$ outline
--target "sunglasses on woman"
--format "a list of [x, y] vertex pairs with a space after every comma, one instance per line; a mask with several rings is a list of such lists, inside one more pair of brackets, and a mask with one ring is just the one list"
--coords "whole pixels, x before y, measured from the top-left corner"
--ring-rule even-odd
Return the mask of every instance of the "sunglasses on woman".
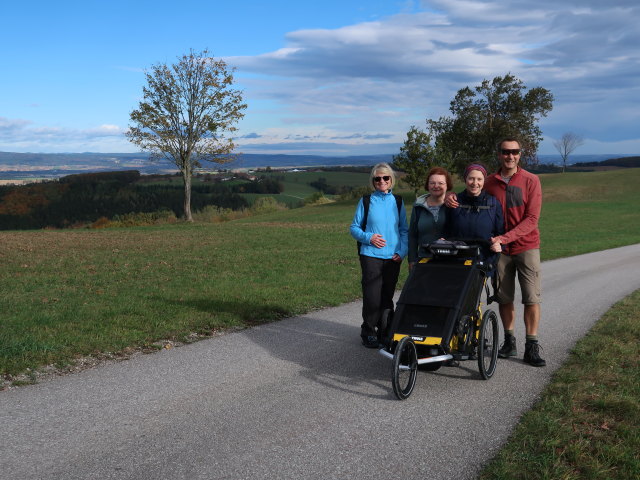
[[374, 177], [374, 179], [375, 182], [380, 182], [381, 180], [385, 180], [383, 181], [388, 182], [390, 180], [390, 176], [378, 176]]

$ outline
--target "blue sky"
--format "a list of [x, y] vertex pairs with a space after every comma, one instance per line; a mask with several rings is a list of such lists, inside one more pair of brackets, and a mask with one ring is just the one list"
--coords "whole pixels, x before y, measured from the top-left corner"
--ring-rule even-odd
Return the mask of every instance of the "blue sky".
[[48, 1], [6, 2], [0, 9], [0, 151], [27, 152], [129, 152], [137, 150], [122, 136], [129, 124], [129, 114], [138, 105], [145, 82], [144, 71], [157, 63], [172, 63], [184, 53], [206, 49], [236, 68], [236, 86], [243, 90], [248, 108], [238, 130], [239, 151], [250, 153], [286, 153], [332, 155], [396, 153], [412, 124], [424, 129], [426, 119], [448, 115], [449, 102], [461, 87], [478, 85], [482, 80], [513, 73], [529, 87], [543, 86], [555, 94], [554, 110], [540, 122], [545, 138], [538, 153], [554, 154], [553, 140], [571, 130], [587, 140], [575, 153], [640, 154], [640, 6], [636, 0], [486, 0], [381, 1], [376, 0], [270, 1], [124, 1]]

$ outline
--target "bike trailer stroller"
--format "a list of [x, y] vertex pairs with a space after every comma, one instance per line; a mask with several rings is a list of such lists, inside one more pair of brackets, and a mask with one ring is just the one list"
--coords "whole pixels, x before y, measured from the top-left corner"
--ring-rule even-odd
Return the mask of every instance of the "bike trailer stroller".
[[379, 353], [393, 360], [392, 384], [394, 392], [399, 399], [406, 399], [413, 392], [419, 364], [425, 370], [435, 371], [444, 364], [453, 365], [460, 361], [477, 358], [481, 378], [488, 379], [494, 374], [497, 361], [499, 334], [497, 315], [489, 308], [482, 314], [481, 295], [485, 290], [489, 299], [488, 279], [494, 264], [482, 261], [479, 245], [457, 242], [439, 241], [422, 247], [430, 254], [419, 260], [412, 269], [398, 300], [395, 313], [389, 310], [383, 313], [380, 327], [382, 348]]

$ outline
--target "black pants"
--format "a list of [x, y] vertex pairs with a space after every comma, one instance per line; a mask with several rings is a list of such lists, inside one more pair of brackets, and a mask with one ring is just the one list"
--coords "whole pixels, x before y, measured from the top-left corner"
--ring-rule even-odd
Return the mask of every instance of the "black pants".
[[401, 263], [388, 259], [386, 260], [360, 255], [360, 261], [362, 273], [362, 285], [363, 303], [362, 312], [363, 322], [361, 328], [361, 336], [365, 337], [372, 335], [376, 335], [376, 328], [380, 320], [382, 313], [385, 309], [394, 309], [393, 299], [400, 270]]

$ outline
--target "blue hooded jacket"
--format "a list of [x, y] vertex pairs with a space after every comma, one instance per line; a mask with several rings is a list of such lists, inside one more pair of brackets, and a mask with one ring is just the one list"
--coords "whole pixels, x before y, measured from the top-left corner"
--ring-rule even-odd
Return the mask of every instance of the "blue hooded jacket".
[[[383, 259], [391, 259], [396, 252], [401, 258], [406, 257], [408, 250], [408, 225], [403, 202], [399, 215], [397, 204], [394, 196], [391, 192], [385, 193], [376, 190], [371, 194], [366, 227], [362, 228], [362, 222], [364, 218], [364, 207], [362, 198], [358, 204], [350, 229], [350, 233], [354, 239], [361, 243], [360, 254], [371, 257]], [[371, 237], [375, 234], [380, 234], [386, 241], [385, 247], [378, 248], [370, 244]]]

